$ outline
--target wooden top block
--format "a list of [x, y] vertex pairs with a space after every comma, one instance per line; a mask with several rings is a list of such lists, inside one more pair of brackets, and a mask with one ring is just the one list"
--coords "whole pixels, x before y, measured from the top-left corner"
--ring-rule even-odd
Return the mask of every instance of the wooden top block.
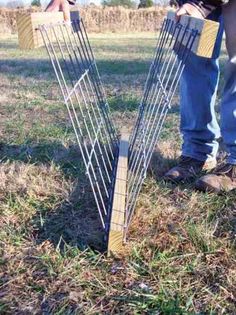
[[[197, 35], [191, 50], [192, 52], [201, 57], [212, 58], [213, 53], [217, 36], [219, 29], [219, 23], [217, 22], [205, 19], [201, 19], [188, 16], [189, 15], [183, 15], [178, 23], [183, 26], [183, 33], [184, 31], [184, 27], [188, 27], [189, 29], [196, 30], [198, 34]], [[176, 23], [175, 15], [175, 11], [169, 11], [167, 15], [167, 19], [174, 21]], [[187, 41], [183, 41], [183, 45], [185, 45]], [[178, 37], [181, 38], [181, 36]]]
[[19, 45], [21, 49], [34, 49], [40, 47], [44, 45], [40, 32], [38, 29], [39, 25], [54, 23], [61, 22], [64, 20], [63, 13], [61, 12], [36, 12], [32, 13], [18, 13], [16, 17]]
[[20, 19], [24, 19], [27, 18], [31, 19], [32, 23], [40, 25], [41, 24], [47, 24], [59, 22], [63, 21], [63, 12], [35, 12], [31, 13], [18, 13], [17, 15], [17, 19], [20, 23]]

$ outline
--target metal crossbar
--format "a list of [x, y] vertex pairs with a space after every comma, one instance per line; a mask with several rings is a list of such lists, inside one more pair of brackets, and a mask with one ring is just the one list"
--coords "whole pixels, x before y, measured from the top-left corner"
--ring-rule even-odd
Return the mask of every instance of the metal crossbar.
[[63, 22], [40, 26], [39, 28], [61, 90], [66, 107], [74, 130], [86, 171], [92, 190], [103, 228], [108, 230], [111, 206], [115, 172], [117, 162], [118, 150], [118, 140], [116, 132], [112, 122], [109, 116], [109, 108], [93, 54], [86, 32], [83, 22], [80, 18], [71, 22]]
[[[152, 155], [158, 141], [162, 127], [166, 117], [169, 108], [170, 108], [178, 86], [179, 81], [183, 72], [186, 62], [198, 33], [195, 29], [191, 29], [187, 26], [183, 26], [170, 19], [165, 19], [161, 29], [159, 39], [156, 48], [155, 56], [150, 68], [141, 102], [139, 107], [139, 111], [137, 120], [130, 139], [129, 154], [128, 179], [128, 184], [125, 226], [125, 235], [126, 235], [135, 207], [136, 202], [144, 180], [146, 177], [146, 173], [151, 160]], [[186, 45], [182, 45], [184, 41]]]

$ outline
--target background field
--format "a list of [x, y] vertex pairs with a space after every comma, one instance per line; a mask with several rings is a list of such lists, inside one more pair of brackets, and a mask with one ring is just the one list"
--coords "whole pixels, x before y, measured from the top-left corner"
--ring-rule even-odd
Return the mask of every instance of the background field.
[[[88, 32], [102, 33], [107, 32], [125, 33], [130, 32], [147, 32], [149, 31], [154, 32], [160, 29], [161, 23], [167, 11], [167, 7], [158, 6], [141, 9], [130, 9], [120, 6], [116, 7], [100, 6], [89, 6], [73, 7], [73, 10], [78, 10], [81, 17], [82, 17]], [[13, 33], [17, 33], [16, 16], [19, 13], [40, 11], [43, 9], [38, 7], [33, 7], [26, 9], [9, 9], [0, 7], [0, 34]]]
[[[17, 37], [8, 35], [0, 43], [0, 210], [0, 314], [196, 314], [236, 314], [236, 249], [235, 245], [236, 223], [235, 192], [220, 196], [208, 195], [195, 191], [192, 184], [176, 186], [163, 181], [162, 176], [167, 169], [174, 164], [179, 152], [181, 141], [178, 129], [179, 119], [177, 103], [171, 109], [146, 181], [139, 199], [136, 213], [130, 232], [126, 256], [119, 259], [108, 259], [95, 249], [103, 249], [98, 227], [96, 232], [93, 228], [94, 218], [92, 213], [88, 213], [89, 201], [86, 197], [86, 184], [83, 179], [81, 161], [77, 159], [78, 153], [73, 134], [64, 106], [60, 101], [60, 95], [45, 51], [41, 49], [32, 52], [17, 50]], [[140, 33], [138, 34], [99, 34], [90, 36], [113, 115], [117, 128], [125, 124], [130, 125], [134, 119], [156, 42], [155, 34]], [[224, 51], [220, 62], [223, 69], [225, 58]]]

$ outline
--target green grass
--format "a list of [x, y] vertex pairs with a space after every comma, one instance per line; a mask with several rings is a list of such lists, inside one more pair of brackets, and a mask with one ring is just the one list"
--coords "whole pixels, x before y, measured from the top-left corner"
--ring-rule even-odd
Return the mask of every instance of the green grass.
[[[156, 314], [236, 314], [236, 214], [235, 209], [236, 201], [235, 192], [219, 196], [195, 192], [193, 183], [177, 186], [163, 181], [162, 176], [169, 167], [173, 165], [180, 152], [181, 139], [178, 128], [179, 121], [178, 100], [171, 110], [168, 117], [137, 205], [136, 213], [131, 224], [126, 255], [113, 259], [103, 255], [103, 232], [97, 221], [91, 202], [88, 183], [84, 178], [84, 170], [66, 110], [60, 100], [60, 93], [45, 51], [41, 49], [34, 51], [19, 51], [16, 36], [10, 36], [0, 42], [0, 128], [1, 132], [0, 157], [0, 314]], [[154, 34], [97, 34], [90, 37], [111, 109], [111, 113], [117, 128], [126, 125], [129, 129], [133, 123], [156, 42]], [[225, 51], [222, 52], [221, 67], [225, 62]]]

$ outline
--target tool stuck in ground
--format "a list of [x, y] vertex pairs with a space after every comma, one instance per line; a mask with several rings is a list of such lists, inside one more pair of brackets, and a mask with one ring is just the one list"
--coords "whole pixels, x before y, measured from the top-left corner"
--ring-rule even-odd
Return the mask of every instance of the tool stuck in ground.
[[130, 136], [124, 131], [119, 138], [109, 113], [109, 108], [93, 54], [82, 19], [74, 20], [69, 23], [60, 22], [48, 25], [41, 25], [39, 29], [42, 36], [63, 96], [64, 101], [74, 130], [96, 205], [103, 229], [105, 229], [108, 254], [120, 252], [123, 248], [139, 194], [168, 111], [172, 104], [177, 91], [178, 84], [189, 56], [192, 53], [202, 57], [211, 58], [219, 26], [216, 22], [183, 16], [179, 22], [175, 22], [175, 16], [174, 12], [169, 12], [163, 23], [158, 39], [154, 59], [151, 65], [146, 82], [135, 125]]

